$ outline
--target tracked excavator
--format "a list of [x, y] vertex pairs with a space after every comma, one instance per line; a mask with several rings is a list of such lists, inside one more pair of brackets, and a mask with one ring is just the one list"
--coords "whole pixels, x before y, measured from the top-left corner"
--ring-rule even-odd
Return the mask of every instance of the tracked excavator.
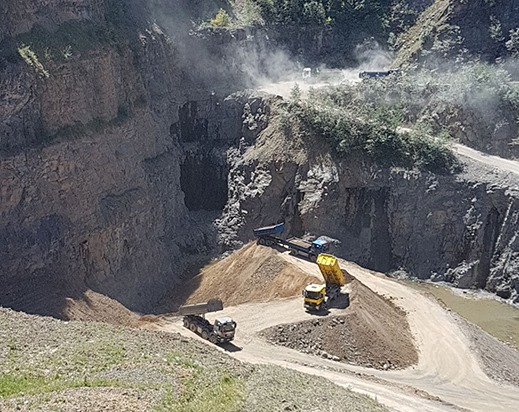
[[234, 339], [236, 324], [230, 317], [218, 317], [212, 325], [205, 317], [206, 313], [223, 310], [223, 302], [219, 299], [211, 299], [206, 303], [198, 304], [184, 305], [179, 308], [179, 314], [184, 316], [182, 325], [203, 338], [215, 344], [228, 343]]
[[345, 277], [343, 272], [339, 265], [336, 257], [332, 255], [323, 253], [318, 255], [316, 262], [325, 281], [325, 284], [309, 284], [303, 291], [305, 309], [310, 312], [316, 312], [326, 310], [328, 309], [330, 302], [340, 296], [341, 288], [345, 283]]

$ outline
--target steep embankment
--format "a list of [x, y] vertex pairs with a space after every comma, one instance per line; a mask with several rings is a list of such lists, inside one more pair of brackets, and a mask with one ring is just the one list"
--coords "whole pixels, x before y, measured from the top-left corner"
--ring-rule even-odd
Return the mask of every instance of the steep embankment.
[[511, 56], [518, 51], [514, 33], [518, 29], [519, 13], [519, 6], [515, 0], [494, 1], [480, 0], [468, 1], [436, 0], [419, 18], [414, 26], [405, 33], [401, 35], [396, 45], [398, 50], [396, 64], [404, 63], [413, 60], [428, 61], [433, 64], [443, 60], [454, 58], [458, 55], [469, 54], [473, 56], [480, 56], [484, 61], [494, 62], [495, 58]]
[[[397, 43], [398, 52], [393, 65], [429, 67], [434, 71], [420, 79], [411, 80], [404, 77], [401, 81], [426, 85], [425, 89], [433, 92], [428, 97], [418, 98], [419, 106], [429, 106], [422, 117], [426, 122], [430, 121], [436, 132], [447, 131], [452, 139], [481, 151], [507, 158], [519, 158], [519, 147], [517, 143], [519, 103], [517, 85], [518, 73], [515, 61], [519, 55], [519, 4], [510, 0], [497, 2], [481, 0], [466, 2], [438, 0], [421, 15], [416, 24], [400, 37]], [[475, 60], [490, 64], [474, 64]]]

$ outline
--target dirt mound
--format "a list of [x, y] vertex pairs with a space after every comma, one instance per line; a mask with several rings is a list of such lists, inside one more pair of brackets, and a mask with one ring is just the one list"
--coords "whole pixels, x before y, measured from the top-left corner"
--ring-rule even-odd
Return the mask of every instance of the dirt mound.
[[108, 323], [113, 325], [134, 326], [138, 326], [139, 316], [131, 311], [115, 300], [91, 290], [87, 290], [80, 299], [67, 298], [65, 306], [62, 313], [65, 319], [83, 321], [95, 321]]
[[262, 333], [270, 342], [298, 350], [306, 353], [310, 353], [339, 361], [380, 369], [398, 369], [410, 366], [417, 362], [418, 356], [408, 324], [405, 313], [391, 302], [375, 293], [355, 279], [351, 284], [350, 305], [343, 316], [336, 316], [311, 320], [293, 324], [282, 325], [268, 329]]
[[309, 283], [320, 282], [318, 278], [309, 275], [294, 265], [283, 259], [277, 251], [271, 248], [250, 243], [231, 255], [204, 268], [199, 275], [184, 284], [181, 289], [188, 292], [183, 294], [179, 293], [173, 297], [175, 302], [197, 303], [206, 301], [211, 298], [218, 297], [223, 301], [225, 306], [232, 306], [244, 303], [255, 302], [263, 302], [278, 298], [284, 298], [300, 295], [303, 288]]

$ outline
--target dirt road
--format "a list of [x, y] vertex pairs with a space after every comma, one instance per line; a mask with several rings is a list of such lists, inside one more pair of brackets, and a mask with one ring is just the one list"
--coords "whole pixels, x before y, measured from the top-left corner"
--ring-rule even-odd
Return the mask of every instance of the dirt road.
[[[267, 344], [257, 333], [268, 327], [314, 318], [302, 309], [301, 298], [277, 300], [265, 303], [252, 303], [226, 308], [224, 313], [234, 318], [238, 324], [236, 341], [221, 350], [225, 350], [238, 359], [252, 363], [270, 363], [325, 377], [340, 385], [371, 396], [394, 410], [403, 411], [438, 411], [467, 409], [477, 411], [516, 411], [519, 404], [519, 387], [494, 382], [484, 374], [475, 356], [471, 353], [469, 344], [451, 314], [419, 292], [378, 274], [373, 273], [348, 262], [341, 261], [341, 265], [359, 280], [374, 291], [391, 299], [408, 313], [410, 327], [420, 352], [418, 364], [408, 369], [397, 371], [380, 371], [327, 360], [285, 348]], [[288, 254], [282, 254], [283, 258], [310, 275], [320, 276], [317, 265], [293, 257]], [[183, 328], [179, 318], [171, 318], [163, 330], [178, 332], [193, 337], [192, 333]], [[343, 309], [333, 309], [331, 314], [340, 314]]]
[[468, 147], [461, 144], [453, 144], [453, 149], [456, 153], [462, 157], [467, 157], [478, 162], [483, 163], [494, 168], [496, 168], [503, 171], [510, 172], [515, 174], [519, 174], [519, 162], [512, 160], [502, 158], [498, 156], [489, 155], [484, 153]]

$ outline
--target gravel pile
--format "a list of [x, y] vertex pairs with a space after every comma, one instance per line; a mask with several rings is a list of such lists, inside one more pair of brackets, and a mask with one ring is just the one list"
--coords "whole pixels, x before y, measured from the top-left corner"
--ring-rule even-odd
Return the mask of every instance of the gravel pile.
[[405, 313], [398, 308], [389, 301], [378, 295], [357, 281], [352, 281], [351, 302], [344, 316], [324, 317], [298, 323], [281, 325], [268, 329], [262, 333], [270, 342], [303, 352], [346, 363], [384, 370], [405, 368], [416, 363], [418, 359], [417, 353], [407, 321]]

